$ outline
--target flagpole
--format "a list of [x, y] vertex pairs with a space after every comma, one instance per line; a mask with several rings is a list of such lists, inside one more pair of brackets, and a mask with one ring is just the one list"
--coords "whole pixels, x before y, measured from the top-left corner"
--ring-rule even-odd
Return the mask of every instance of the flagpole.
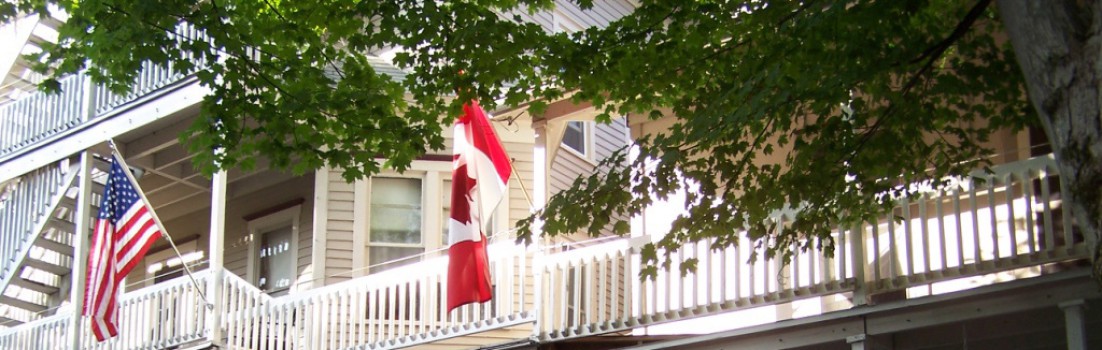
[[534, 203], [521, 177], [520, 176], [514, 163], [516, 158], [510, 158], [510, 165], [513, 170], [512, 172], [517, 181], [520, 186], [523, 193], [530, 206], [530, 209], [534, 209], [535, 207]]
[[127, 164], [117, 149], [113, 139], [109, 139], [108, 143], [112, 151], [113, 158], [119, 162], [124, 173], [135, 188], [142, 201], [150, 207], [149, 213], [151, 214], [152, 218], [162, 233], [162, 235], [168, 242], [178, 258], [179, 258], [184, 269], [200, 297], [208, 309], [213, 309], [214, 305], [208, 301], [203, 290], [199, 285], [187, 263], [180, 252], [178, 248], [167, 231], [150, 203], [131, 172]]

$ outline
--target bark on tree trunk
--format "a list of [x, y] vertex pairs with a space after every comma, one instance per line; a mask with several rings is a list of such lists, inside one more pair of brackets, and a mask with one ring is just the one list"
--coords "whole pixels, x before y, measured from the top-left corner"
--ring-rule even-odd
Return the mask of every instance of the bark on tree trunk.
[[1066, 213], [1070, 210], [1090, 249], [1094, 278], [1102, 285], [1102, 191], [1102, 116], [1100, 88], [1102, 80], [1102, 5], [1096, 0], [1036, 1], [1032, 0], [998, 0], [996, 4], [1023, 72], [1031, 101], [1036, 109], [1055, 154], [1061, 177], [1069, 186], [1071, 197], [1064, 203]]

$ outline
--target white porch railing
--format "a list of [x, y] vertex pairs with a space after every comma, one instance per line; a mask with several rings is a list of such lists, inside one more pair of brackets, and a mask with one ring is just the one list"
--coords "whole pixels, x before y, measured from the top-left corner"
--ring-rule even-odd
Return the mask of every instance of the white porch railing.
[[[124, 294], [119, 298], [118, 336], [103, 342], [97, 342], [86, 325], [80, 329], [84, 349], [147, 349], [166, 348], [191, 342], [204, 340], [208, 332], [206, 318], [209, 312], [198, 295], [193, 284], [185, 276], [148, 288]], [[64, 308], [52, 316], [0, 331], [0, 349], [61, 349], [69, 347], [70, 318], [73, 312], [81, 311]], [[197, 282], [204, 288], [210, 277], [209, 271], [196, 273]]]
[[227, 299], [226, 347], [234, 349], [377, 349], [403, 347], [435, 340], [496, 329], [533, 321], [531, 253], [521, 246], [509, 243], [492, 245], [489, 253], [494, 295], [493, 301], [477, 305], [466, 305], [449, 314], [445, 304], [447, 279], [446, 258], [437, 258], [417, 264], [408, 265], [293, 295], [271, 299], [260, 298], [249, 293], [232, 293]]
[[0, 280], [10, 276], [11, 270], [19, 266], [18, 260], [29, 251], [34, 240], [54, 208], [64, 195], [77, 172], [64, 161], [45, 166], [23, 176], [17, 178], [0, 190], [0, 227]]
[[[787, 267], [771, 260], [747, 263], [752, 249], [747, 246], [712, 249], [709, 242], [690, 243], [674, 253], [669, 271], [660, 269], [655, 280], [638, 281], [640, 254], [626, 241], [612, 242], [547, 256], [538, 269], [546, 289], [539, 326], [542, 339], [551, 340], [584, 336], [836, 293], [855, 292], [855, 304], [865, 303], [864, 296], [954, 279], [986, 275], [1056, 262], [1087, 258], [1087, 248], [1082, 237], [1072, 229], [1072, 217], [1060, 207], [1067, 193], [1058, 179], [1054, 158], [1050, 155], [993, 167], [992, 173], [976, 172], [953, 187], [901, 199], [891, 215], [853, 229], [839, 229], [833, 233], [837, 248], [833, 259], [816, 252], [798, 252]], [[680, 264], [696, 258], [696, 273], [680, 273]], [[792, 219], [793, 212], [778, 216], [781, 224]]]
[[[158, 66], [145, 61], [129, 93], [118, 94], [114, 93], [103, 87], [88, 83], [89, 77], [83, 72], [59, 80], [63, 91], [58, 94], [48, 94], [40, 92], [34, 92], [11, 102], [0, 105], [0, 156], [12, 153], [23, 147], [69, 130], [100, 117], [107, 115], [132, 102], [142, 99], [155, 98], [155, 92], [184, 80], [192, 74], [195, 69], [185, 70]], [[204, 35], [190, 25], [180, 25], [177, 29], [177, 39], [182, 40], [201, 37]], [[91, 94], [91, 108], [84, 105], [86, 94]], [[204, 61], [196, 59], [193, 63], [197, 68], [205, 65]]]
[[85, 114], [81, 108], [84, 97], [86, 76], [82, 74], [65, 78], [60, 81], [63, 92], [59, 94], [47, 94], [40, 92], [36, 92], [14, 101], [0, 105], [0, 156], [11, 152], [19, 148], [74, 127], [80, 123]]
[[[548, 341], [599, 334], [818, 296], [852, 292], [856, 304], [862, 303], [862, 297], [946, 280], [987, 275], [1086, 257], [1086, 245], [1071, 227], [1071, 219], [1060, 209], [1063, 196], [1051, 156], [994, 167], [994, 174], [974, 174], [987, 181], [960, 180], [957, 187], [900, 200], [892, 218], [833, 233], [838, 246], [832, 259], [817, 252], [797, 253], [789, 266], [762, 260], [749, 264], [750, 247], [712, 249], [708, 241], [687, 245], [674, 254], [674, 264], [653, 280], [639, 281], [639, 254], [633, 240], [621, 239], [573, 250], [536, 252], [510, 243], [492, 244], [490, 252], [494, 291], [494, 301], [448, 313], [445, 309], [446, 261], [438, 258], [283, 297], [271, 298], [231, 273], [223, 273], [222, 339], [208, 339], [207, 313], [189, 281], [183, 278], [124, 295], [121, 302], [120, 337], [97, 345], [83, 329], [88, 349], [162, 348], [198, 341], [211, 341], [232, 349], [375, 349], [405, 347], [533, 322], [535, 337]], [[57, 348], [66, 335], [67, 312], [0, 332], [0, 348]], [[696, 273], [681, 273], [679, 266], [689, 259], [696, 259]], [[204, 288], [211, 275], [204, 272], [197, 274]], [[777, 217], [781, 224], [792, 219], [792, 212]]]
[[[640, 281], [639, 274], [640, 257], [638, 249], [629, 240], [621, 240], [547, 256], [541, 268], [543, 283], [548, 286], [542, 308], [540, 331], [543, 338], [551, 340], [600, 334], [642, 326], [721, 313], [734, 310], [778, 303], [815, 296], [850, 291], [855, 285], [849, 238], [852, 232], [834, 232], [838, 246], [836, 256], [831, 259], [819, 252], [796, 253], [790, 264], [784, 266], [775, 260], [747, 264], [753, 248], [748, 245], [715, 249], [707, 242], [688, 244], [672, 254], [673, 262], [668, 270], [659, 269], [656, 278]], [[681, 264], [695, 258], [696, 272], [681, 273]], [[785, 215], [778, 218], [782, 223], [792, 218]], [[641, 244], [648, 239], [643, 237], [635, 240]], [[743, 242], [749, 241], [744, 235]]]
[[[204, 340], [209, 332], [206, 321], [210, 310], [206, 308], [193, 283], [185, 276], [130, 293], [124, 293], [119, 299], [118, 335], [103, 342], [97, 342], [86, 323], [81, 327], [83, 348], [88, 349], [148, 349], [165, 348], [190, 342]], [[200, 287], [205, 289], [211, 277], [210, 270], [195, 273], [195, 277]]]
[[867, 224], [862, 227], [864, 254], [858, 258], [868, 262], [865, 266], [869, 292], [890, 290], [968, 276], [973, 276], [1066, 260], [1086, 257], [1087, 248], [1081, 235], [1074, 230], [1070, 211], [1061, 208], [1068, 192], [1059, 178], [1054, 158], [1049, 155], [993, 167], [990, 174], [978, 171], [949, 189], [930, 191], [916, 198], [903, 198], [892, 214], [901, 219], [897, 221], [883, 219], [874, 224]]
[[57, 314], [21, 325], [17, 327], [4, 330], [0, 330], [0, 349], [64, 349], [68, 347], [68, 334], [70, 327], [69, 312]]

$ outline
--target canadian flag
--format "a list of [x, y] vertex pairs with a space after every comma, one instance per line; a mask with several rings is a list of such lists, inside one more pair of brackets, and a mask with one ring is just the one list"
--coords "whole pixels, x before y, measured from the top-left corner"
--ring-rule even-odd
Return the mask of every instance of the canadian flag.
[[490, 300], [492, 296], [484, 230], [490, 215], [502, 200], [512, 171], [508, 157], [486, 115], [476, 101], [463, 105], [463, 113], [456, 121], [454, 135], [453, 179], [452, 183], [451, 212], [449, 223], [449, 259], [447, 304], [449, 312], [454, 308], [470, 303], [478, 303]]

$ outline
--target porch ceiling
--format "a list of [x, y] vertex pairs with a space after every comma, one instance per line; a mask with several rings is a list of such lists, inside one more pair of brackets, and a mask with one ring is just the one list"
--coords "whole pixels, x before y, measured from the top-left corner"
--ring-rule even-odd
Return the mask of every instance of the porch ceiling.
[[[196, 106], [115, 138], [116, 142], [128, 165], [135, 170], [135, 175], [139, 177], [139, 184], [161, 219], [167, 221], [200, 210], [209, 209], [211, 180], [199, 172], [192, 163], [193, 157], [179, 141], [179, 135], [189, 127], [199, 112]], [[249, 171], [235, 168], [228, 171], [227, 198], [231, 199], [252, 193], [291, 178], [289, 174], [272, 170], [267, 159], [259, 159], [255, 168]], [[105, 149], [101, 154], [108, 154]]]

